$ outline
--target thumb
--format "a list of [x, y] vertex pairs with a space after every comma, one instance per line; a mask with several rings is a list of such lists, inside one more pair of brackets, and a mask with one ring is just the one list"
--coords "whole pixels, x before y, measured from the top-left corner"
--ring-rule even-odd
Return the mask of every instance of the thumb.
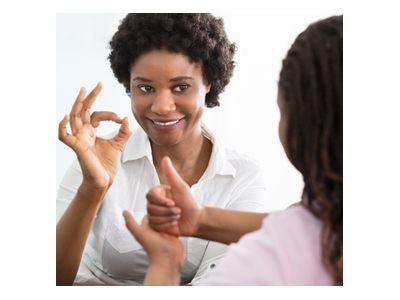
[[171, 187], [172, 191], [178, 192], [188, 187], [186, 183], [180, 176], [174, 168], [169, 157], [165, 156], [167, 157], [163, 157], [162, 162], [162, 168], [165, 176], [166, 176], [168, 183], [169, 186]]
[[131, 214], [131, 213], [126, 210], [124, 210], [123, 213], [123, 215], [125, 219], [126, 225], [128, 229], [136, 239], [139, 243], [143, 233], [143, 230], [141, 226], [136, 222]]
[[129, 124], [128, 117], [124, 117], [124, 118], [122, 121], [122, 123], [119, 130], [117, 134], [112, 140], [114, 141], [120, 146], [124, 147], [124, 146], [128, 140], [132, 133], [129, 128]]

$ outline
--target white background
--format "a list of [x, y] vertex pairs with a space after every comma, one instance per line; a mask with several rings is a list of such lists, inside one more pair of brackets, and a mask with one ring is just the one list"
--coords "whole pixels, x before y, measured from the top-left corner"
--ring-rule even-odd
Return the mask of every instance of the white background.
[[[391, 299], [398, 295], [398, 273], [400, 269], [399, 215], [400, 207], [399, 183], [400, 179], [400, 106], [399, 85], [400, 55], [398, 1], [391, 0], [371, 1], [319, 1], [315, 0], [261, 1], [256, 0], [238, 1], [165, 1], [162, 5], [157, 1], [116, 1], [104, 3], [97, 1], [78, 1], [60, 2], [38, 0], [5, 2], [1, 8], [4, 13], [0, 20], [2, 65], [1, 69], [1, 108], [0, 126], [2, 130], [1, 143], [1, 213], [3, 293], [22, 298], [28, 293], [54, 299], [148, 299], [154, 297], [165, 299], [205, 299], [217, 296], [226, 299], [246, 298], [303, 299], [356, 299], [360, 298]], [[344, 79], [344, 266], [344, 287], [335, 288], [299, 287], [212, 287], [199, 289], [158, 287], [140, 288], [64, 288], [55, 286], [56, 237], [54, 223], [56, 174], [57, 162], [54, 147], [59, 119], [70, 110], [54, 117], [57, 99], [56, 74], [57, 65], [56, 54], [56, 12], [97, 11], [185, 12], [189, 11], [206, 12], [212, 9], [221, 12], [237, 12], [334, 13], [338, 11], [345, 14]], [[72, 93], [72, 102], [83, 83], [79, 82]], [[74, 77], [85, 70], [77, 69]], [[294, 28], [298, 33], [304, 29]]]
[[[277, 84], [282, 61], [297, 35], [311, 23], [338, 13], [302, 14], [213, 14], [224, 19], [226, 31], [231, 42], [236, 42], [238, 50], [233, 60], [239, 63], [235, 69], [233, 78], [220, 98], [221, 106], [206, 110], [202, 120], [227, 147], [255, 158], [262, 166], [267, 178], [268, 200], [268, 209], [283, 209], [300, 199], [303, 183], [301, 175], [288, 161], [278, 138], [279, 109], [276, 104]], [[139, 127], [131, 113], [130, 101], [122, 85], [115, 79], [107, 59], [109, 51], [107, 44], [116, 30], [119, 22], [126, 14], [57, 14], [57, 81], [56, 113], [57, 124], [69, 112], [81, 86], [87, 87], [88, 93], [100, 80], [104, 87], [92, 110], [112, 110], [122, 117], [129, 116], [131, 130]], [[72, 150], [57, 140], [57, 167], [56, 190], [67, 168], [76, 157]], [[118, 125], [111, 122], [104, 122], [98, 129], [98, 136], [118, 129]]]

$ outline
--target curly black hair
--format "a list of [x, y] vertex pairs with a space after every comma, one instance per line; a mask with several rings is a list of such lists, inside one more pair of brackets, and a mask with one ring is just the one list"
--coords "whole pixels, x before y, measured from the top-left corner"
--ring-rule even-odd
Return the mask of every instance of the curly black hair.
[[236, 49], [235, 43], [230, 43], [225, 32], [223, 18], [217, 18], [210, 14], [200, 14], [188, 13], [182, 14], [163, 13], [159, 14], [129, 14], [121, 21], [117, 31], [109, 43], [111, 51], [108, 57], [113, 73], [120, 83], [124, 85], [126, 92], [130, 97], [130, 70], [136, 58], [146, 51], [152, 48], [165, 49], [178, 53], [182, 53], [188, 56], [193, 63], [202, 62], [203, 78], [207, 83], [211, 83], [211, 90], [206, 96], [205, 105], [210, 108], [220, 105], [219, 94], [223, 92], [232, 77], [234, 68], [236, 64], [233, 60]]
[[290, 160], [297, 169], [302, 173], [304, 181], [303, 200], [302, 204], [323, 222], [322, 245], [324, 262], [328, 270], [332, 275], [335, 285], [343, 285], [343, 16], [334, 16], [311, 24], [306, 30], [297, 37], [283, 62], [279, 83], [289, 115], [289, 121], [287, 135], [287, 142]]

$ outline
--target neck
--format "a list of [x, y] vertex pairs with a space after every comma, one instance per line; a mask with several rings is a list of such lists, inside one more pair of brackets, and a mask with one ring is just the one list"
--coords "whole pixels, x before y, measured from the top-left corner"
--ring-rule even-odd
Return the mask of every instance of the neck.
[[152, 149], [153, 163], [156, 167], [161, 165], [161, 161], [164, 156], [168, 156], [178, 172], [189, 168], [197, 163], [207, 157], [209, 158], [210, 145], [212, 149], [211, 143], [208, 139], [204, 137], [202, 133], [201, 128], [199, 128], [198, 132], [190, 138], [175, 145], [169, 146], [162, 145], [158, 145], [150, 141]]
[[157, 171], [161, 184], [167, 184], [166, 178], [164, 177], [161, 166], [161, 161], [164, 156], [168, 156], [177, 172], [178, 172], [184, 181], [190, 186], [198, 182], [198, 181], [205, 171], [208, 165], [212, 151], [212, 143], [206, 138], [203, 135], [199, 127], [199, 132], [178, 144], [170, 146], [158, 145], [151, 141], [153, 163]]

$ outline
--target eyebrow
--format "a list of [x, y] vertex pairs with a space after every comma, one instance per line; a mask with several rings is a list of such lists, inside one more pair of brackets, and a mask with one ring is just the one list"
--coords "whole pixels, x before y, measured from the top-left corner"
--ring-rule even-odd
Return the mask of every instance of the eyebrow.
[[146, 82], [152, 82], [152, 80], [141, 77], [135, 77], [133, 80], [133, 81], [138, 80], [140, 80]]
[[189, 76], [178, 76], [180, 77], [176, 77], [169, 80], [171, 82], [175, 82], [180, 81], [186, 79], [190, 80], [194, 80], [195, 79]]
[[[189, 76], [179, 76], [174, 78], [173, 78], [168, 81], [172, 82], [176, 82], [186, 79], [190, 80], [194, 80], [195, 79]], [[152, 80], [142, 77], [135, 77], [133, 80], [133, 81], [138, 80], [145, 82], [152, 82]]]

